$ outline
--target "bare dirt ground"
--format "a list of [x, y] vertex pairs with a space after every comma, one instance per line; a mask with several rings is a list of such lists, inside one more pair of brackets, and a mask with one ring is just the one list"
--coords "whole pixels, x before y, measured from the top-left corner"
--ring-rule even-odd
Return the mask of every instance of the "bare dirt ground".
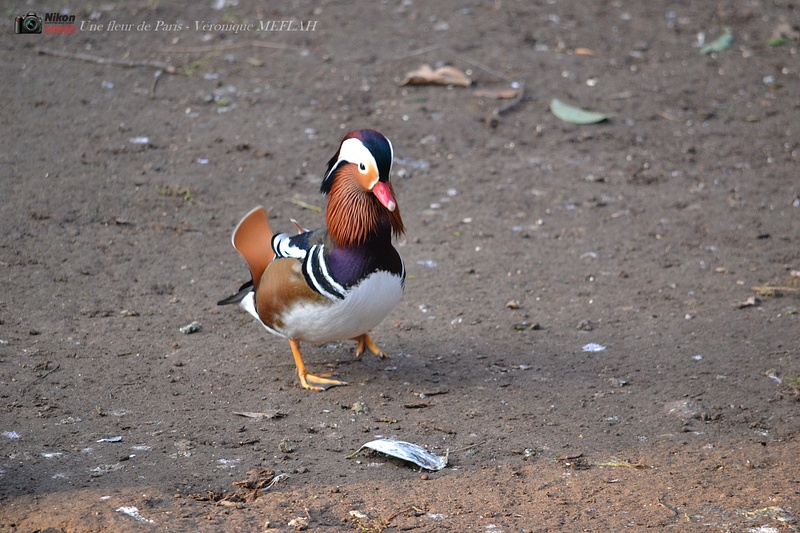
[[[2, 45], [0, 183], [0, 528], [4, 531], [254, 531], [299, 529], [337, 531], [609, 531], [665, 528], [682, 531], [797, 531], [800, 518], [800, 328], [798, 324], [800, 251], [800, 91], [796, 2], [755, 0], [648, 2], [303, 2], [254, 8], [249, 1], [215, 11], [211, 3], [143, 1], [69, 4], [78, 21], [104, 25], [70, 35], [13, 35], [13, 16], [47, 9], [34, 2], [7, 7]], [[291, 217], [310, 227], [323, 223], [318, 182], [343, 133], [363, 126], [381, 130], [395, 143], [394, 181], [408, 234], [397, 243], [409, 273], [403, 302], [373, 334], [392, 359], [355, 358], [353, 343], [305, 347], [308, 366], [343, 377], [351, 385], [316, 394], [300, 389], [287, 342], [270, 336], [241, 309], [215, 305], [249, 277], [228, 239], [240, 216], [261, 203], [270, 209], [273, 228], [291, 230]], [[449, 456], [449, 467], [430, 474], [386, 456], [354, 451], [377, 436], [396, 437]], [[452, 65], [473, 77], [473, 87], [400, 86], [404, 74], [424, 63]], [[562, 122], [548, 111], [552, 98], [613, 115], [606, 123], [580, 126]], [[312, 31], [203, 31], [196, 23], [249, 23], [316, 20]], [[257, 492], [238, 485], [253, 469], [289, 475]], [[703, 56], [698, 46], [720, 37], [727, 26], [735, 37], [729, 49]], [[510, 101], [476, 96], [473, 90], [509, 89], [514, 81], [525, 89]], [[770, 47], [775, 30], [789, 25], [783, 44]], [[187, 336], [179, 328], [200, 321], [203, 330]], [[107, 29], [111, 20], [134, 25], [130, 31]], [[184, 28], [137, 30], [139, 22]]]

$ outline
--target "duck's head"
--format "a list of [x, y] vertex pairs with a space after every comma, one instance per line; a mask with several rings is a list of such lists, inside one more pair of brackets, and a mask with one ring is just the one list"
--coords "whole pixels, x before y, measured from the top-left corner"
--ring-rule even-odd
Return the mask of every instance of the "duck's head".
[[389, 177], [393, 160], [393, 149], [390, 141], [376, 130], [364, 129], [348, 133], [343, 139], [335, 155], [330, 159], [320, 190], [330, 197], [326, 217], [329, 233], [340, 244], [361, 244], [380, 228], [382, 222], [386, 221], [396, 235], [403, 233], [404, 229], [392, 186]]

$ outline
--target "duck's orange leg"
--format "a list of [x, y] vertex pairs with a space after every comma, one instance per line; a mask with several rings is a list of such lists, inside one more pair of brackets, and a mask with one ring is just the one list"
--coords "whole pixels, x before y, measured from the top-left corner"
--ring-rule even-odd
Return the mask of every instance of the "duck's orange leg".
[[326, 375], [317, 375], [308, 373], [305, 367], [300, 350], [300, 341], [290, 339], [289, 342], [294, 358], [301, 384], [306, 389], [318, 391], [323, 391], [335, 386], [347, 385], [346, 382], [328, 378]]
[[357, 358], [360, 356], [368, 349], [374, 354], [382, 358], [387, 358], [390, 356], [379, 348], [367, 333], [366, 333], [352, 339], [358, 343], [356, 354]]

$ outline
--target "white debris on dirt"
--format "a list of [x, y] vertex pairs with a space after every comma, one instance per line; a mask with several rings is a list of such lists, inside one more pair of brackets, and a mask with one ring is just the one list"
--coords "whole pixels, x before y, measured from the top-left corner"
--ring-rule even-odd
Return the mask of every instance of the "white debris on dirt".
[[116, 509], [116, 511], [127, 515], [133, 518], [137, 521], [143, 523], [152, 524], [156, 523], [153, 520], [143, 517], [140, 513], [137, 507], [133, 506], [124, 506]]
[[595, 343], [588, 343], [583, 346], [582, 349], [585, 352], [601, 352], [605, 350], [606, 348], [605, 346]]

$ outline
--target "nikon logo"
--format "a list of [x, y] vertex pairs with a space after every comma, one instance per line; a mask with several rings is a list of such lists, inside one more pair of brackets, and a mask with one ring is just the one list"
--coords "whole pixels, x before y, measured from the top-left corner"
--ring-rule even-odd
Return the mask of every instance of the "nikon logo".
[[54, 12], [56, 13], [46, 13], [45, 16], [44, 22], [49, 23], [75, 23], [76, 19], [76, 15], [65, 15], [60, 13]]

